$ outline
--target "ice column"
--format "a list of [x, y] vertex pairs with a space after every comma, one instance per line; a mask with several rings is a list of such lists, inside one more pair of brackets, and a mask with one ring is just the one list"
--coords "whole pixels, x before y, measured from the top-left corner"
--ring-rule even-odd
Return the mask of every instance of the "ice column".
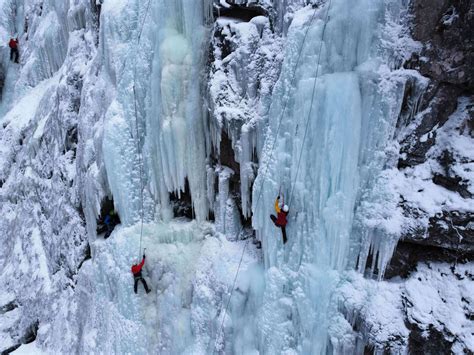
[[[141, 4], [138, 8], [125, 2], [104, 2], [102, 10], [100, 41], [100, 53], [103, 63], [103, 70], [107, 79], [115, 90], [113, 99], [105, 114], [104, 121], [102, 149], [107, 175], [108, 183], [114, 198], [115, 206], [118, 210], [123, 223], [131, 224], [139, 220], [141, 213], [141, 188], [147, 184], [147, 172], [140, 155], [144, 152], [142, 148], [143, 124], [143, 110], [145, 93], [143, 89], [148, 81], [149, 74], [147, 62], [139, 54], [144, 53], [144, 46], [139, 51], [137, 41], [139, 28], [137, 24], [144, 20], [146, 4]], [[132, 94], [134, 84], [137, 89], [137, 95]], [[142, 41], [146, 43], [146, 38]]]
[[185, 190], [186, 179], [188, 182], [195, 213], [198, 220], [204, 220], [208, 214], [207, 192], [207, 177], [205, 160], [207, 155], [206, 137], [209, 133], [205, 127], [202, 97], [202, 67], [204, 63], [207, 31], [204, 21], [210, 3], [206, 1], [182, 0], [159, 1], [153, 9], [153, 16], [156, 35], [153, 40], [153, 56], [151, 78], [150, 107], [147, 113], [147, 146], [156, 198], [166, 208], [168, 201], [168, 194], [173, 191], [179, 194]]
[[[105, 119], [103, 150], [109, 184], [123, 222], [134, 223], [140, 218], [142, 185], [146, 218], [159, 217], [168, 219], [173, 215], [169, 204], [169, 192], [176, 192], [178, 197], [188, 184], [197, 220], [204, 220], [208, 215], [206, 159], [208, 148], [201, 89], [202, 85], [201, 76], [205, 58], [207, 28], [205, 22], [211, 5], [211, 1], [173, 0], [151, 1], [149, 8], [147, 1], [104, 3], [101, 35], [104, 66], [110, 80], [116, 87], [116, 97], [108, 109]], [[137, 38], [143, 25], [140, 42]]]

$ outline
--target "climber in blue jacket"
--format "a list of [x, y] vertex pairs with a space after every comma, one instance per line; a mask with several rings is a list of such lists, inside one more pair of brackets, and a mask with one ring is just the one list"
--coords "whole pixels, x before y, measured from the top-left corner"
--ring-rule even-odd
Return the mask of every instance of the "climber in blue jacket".
[[114, 229], [114, 228], [118, 223], [117, 213], [113, 210], [111, 210], [105, 217], [104, 219], [104, 223], [106, 227], [106, 232], [104, 236], [104, 239], [106, 239], [110, 236]]

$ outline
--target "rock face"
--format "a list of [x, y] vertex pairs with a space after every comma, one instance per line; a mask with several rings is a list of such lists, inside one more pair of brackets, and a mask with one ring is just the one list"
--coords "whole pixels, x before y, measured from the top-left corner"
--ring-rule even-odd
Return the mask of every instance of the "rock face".
[[281, 55], [282, 39], [275, 31], [272, 18], [268, 14], [270, 7], [258, 4], [236, 3], [228, 1], [225, 5], [215, 6], [215, 20], [211, 36], [209, 55], [208, 101], [214, 151], [213, 158], [214, 162], [213, 167], [218, 171], [222, 165], [234, 171], [229, 181], [232, 195], [239, 200], [238, 205], [244, 220], [250, 218], [250, 189], [257, 172], [256, 149], [263, 144], [262, 128], [265, 123], [263, 119], [266, 115], [273, 86], [278, 77], [283, 56]]
[[[474, 22], [474, 5], [473, 1], [414, 0], [411, 7], [413, 17], [412, 36], [424, 46], [405, 64], [406, 68], [416, 70], [429, 81], [422, 83], [413, 83], [406, 90], [404, 107], [411, 109], [411, 114], [399, 116], [397, 138], [400, 143], [400, 157], [398, 168], [403, 177], [411, 182], [409, 188], [402, 192], [400, 205], [406, 218], [411, 222], [406, 225], [385, 276], [388, 280], [394, 276], [409, 277], [424, 262], [447, 262], [453, 265], [473, 262], [474, 258], [474, 177], [473, 173], [474, 123]], [[407, 314], [406, 323], [410, 331], [408, 347], [412, 353], [448, 353], [468, 350], [462, 347], [452, 348], [457, 336], [442, 328], [427, 327]]]
[[[403, 196], [401, 204], [407, 216], [419, 221], [424, 220], [415, 227], [406, 229], [403, 234], [404, 243], [412, 243], [440, 248], [440, 254], [445, 249], [471, 255], [474, 251], [474, 235], [473, 224], [474, 214], [472, 201], [474, 190], [472, 168], [472, 146], [474, 114], [474, 39], [472, 35], [474, 31], [474, 4], [469, 1], [452, 2], [441, 0], [435, 1], [417, 0], [412, 3], [413, 20], [412, 29], [413, 38], [423, 43], [423, 49], [406, 63], [406, 67], [416, 70], [430, 80], [418, 102], [419, 113], [399, 128], [400, 152], [399, 169], [407, 176], [412, 176], [417, 173], [424, 174], [422, 179], [450, 193], [457, 203], [445, 203], [432, 197], [434, 204], [441, 204], [440, 211], [434, 214], [422, 208], [413, 208], [414, 204]], [[414, 100], [414, 90], [406, 95], [406, 101]], [[398, 262], [396, 256], [392, 264]]]
[[[400, 167], [410, 167], [422, 163], [425, 159], [426, 152], [435, 144], [436, 129], [443, 126], [451, 115], [456, 109], [459, 96], [472, 96], [474, 88], [474, 40], [472, 36], [474, 29], [474, 5], [469, 1], [460, 1], [454, 5], [449, 1], [439, 0], [435, 1], [417, 0], [412, 3], [413, 17], [413, 38], [423, 43], [423, 48], [421, 52], [413, 56], [411, 60], [406, 63], [406, 67], [417, 70], [421, 74], [431, 80], [421, 99], [420, 106], [420, 113], [416, 127], [402, 142], [401, 152], [405, 155], [399, 162]], [[434, 132], [432, 136], [425, 140], [416, 139], [430, 132]], [[471, 110], [471, 122], [473, 118]]]

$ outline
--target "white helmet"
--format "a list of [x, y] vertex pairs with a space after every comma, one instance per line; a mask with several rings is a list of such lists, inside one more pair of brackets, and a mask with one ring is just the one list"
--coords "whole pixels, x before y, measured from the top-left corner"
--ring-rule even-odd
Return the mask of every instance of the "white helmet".
[[284, 205], [283, 207], [283, 211], [286, 212], [290, 211], [289, 210], [289, 209], [288, 205]]

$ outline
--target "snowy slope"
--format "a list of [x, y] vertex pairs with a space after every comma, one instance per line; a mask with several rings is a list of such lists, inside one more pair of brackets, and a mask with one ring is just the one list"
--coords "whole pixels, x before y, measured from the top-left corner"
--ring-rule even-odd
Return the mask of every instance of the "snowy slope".
[[[352, 327], [361, 330], [364, 339], [358, 339], [362, 343], [369, 343], [378, 351], [389, 350], [394, 353], [405, 352], [410, 340], [413, 352], [417, 342], [438, 341], [435, 334], [446, 334], [453, 352], [457, 354], [466, 351], [472, 351], [474, 324], [472, 320], [472, 296], [473, 286], [472, 263], [465, 265], [456, 265], [441, 263], [419, 264], [418, 269], [406, 280], [395, 280], [378, 282], [365, 279], [358, 273], [348, 272], [339, 286], [339, 293], [335, 301], [340, 309], [349, 314]], [[415, 339], [409, 331], [416, 327], [420, 327], [423, 332], [420, 339]], [[330, 331], [336, 335], [340, 330], [333, 324]], [[437, 348], [441, 354], [449, 352], [448, 348]]]
[[[72, 338], [66, 315], [69, 311], [67, 299], [72, 297], [78, 269], [87, 252], [86, 236], [78, 192], [73, 186], [76, 178], [77, 123], [82, 81], [95, 50], [94, 39], [95, 21], [90, 8], [78, 3], [67, 6], [62, 2], [49, 2], [42, 5], [35, 1], [16, 2], [12, 1], [0, 1], [2, 43], [6, 43], [11, 33], [18, 35], [20, 43], [20, 64], [9, 63], [7, 50], [3, 49], [2, 62], [7, 71], [1, 106], [0, 156], [1, 172], [0, 204], [1, 216], [0, 284], [2, 291], [7, 289], [12, 298], [4, 301], [1, 306], [8, 311], [1, 316], [2, 341], [0, 347], [1, 352], [33, 338], [37, 332], [43, 332], [45, 340], [55, 324], [62, 329], [63, 339]], [[58, 320], [56, 324], [53, 319], [55, 315]]]

